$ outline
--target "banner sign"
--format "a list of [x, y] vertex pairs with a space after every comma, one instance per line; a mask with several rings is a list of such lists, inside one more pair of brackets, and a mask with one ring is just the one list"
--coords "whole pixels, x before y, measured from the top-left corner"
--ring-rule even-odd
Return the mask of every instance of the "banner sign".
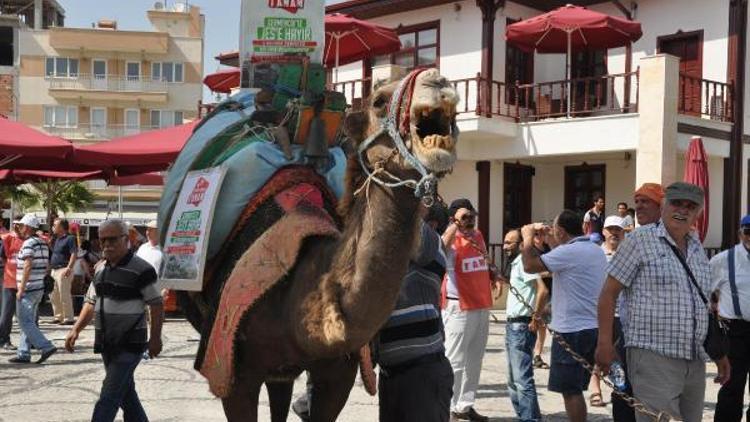
[[325, 39], [324, 28], [325, 0], [242, 0], [242, 8], [240, 23], [240, 62], [242, 70], [241, 88], [255, 87], [253, 81], [257, 66], [273, 63], [277, 64], [307, 60], [314, 63], [321, 63]]
[[162, 287], [178, 290], [189, 290], [198, 291], [202, 289], [208, 237], [210, 233], [214, 210], [222, 182], [227, 169], [223, 166], [189, 172], [185, 178], [171, 217], [164, 245], [164, 265], [160, 280]]

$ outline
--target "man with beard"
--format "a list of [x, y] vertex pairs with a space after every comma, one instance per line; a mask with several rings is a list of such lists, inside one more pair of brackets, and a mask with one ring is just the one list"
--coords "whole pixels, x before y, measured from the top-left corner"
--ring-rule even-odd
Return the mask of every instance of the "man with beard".
[[492, 305], [492, 296], [486, 248], [481, 232], [475, 229], [476, 213], [469, 199], [459, 199], [452, 202], [449, 208], [450, 223], [441, 238], [446, 252], [446, 275], [443, 280], [441, 291], [442, 318], [445, 328], [445, 350], [454, 372], [453, 396], [451, 402], [451, 420], [464, 420], [485, 422], [489, 419], [479, 413], [473, 408], [489, 331], [489, 309]]
[[541, 417], [533, 373], [533, 351], [537, 336], [536, 331], [546, 329], [533, 319], [532, 311], [526, 304], [533, 306], [535, 315], [540, 315], [546, 301], [547, 290], [539, 274], [530, 274], [524, 271], [520, 250], [522, 240], [520, 230], [511, 230], [506, 234], [503, 245], [503, 250], [510, 265], [509, 284], [523, 299], [524, 303], [520, 301], [512, 292], [508, 294], [506, 309], [507, 318], [506, 331], [506, 344], [508, 368], [508, 384], [509, 395], [518, 419], [523, 422], [540, 421]]
[[[709, 263], [699, 239], [692, 228], [704, 205], [704, 192], [700, 187], [682, 182], [677, 182], [667, 187], [660, 221], [635, 230], [622, 242], [607, 269], [608, 276], [600, 297], [598, 306], [599, 336], [596, 354], [596, 362], [604, 373], [608, 373], [612, 362], [626, 357], [634, 396], [650, 408], [667, 412], [677, 419], [691, 421], [701, 420], [704, 404], [706, 367], [705, 363], [708, 358], [703, 346], [708, 330], [708, 318], [706, 306], [701, 295], [708, 297], [712, 284]], [[617, 356], [613, 332], [615, 305], [622, 290], [627, 298], [625, 333], [627, 356]], [[729, 378], [729, 362], [726, 356], [716, 360], [718, 372], [715, 382], [725, 384]], [[652, 419], [639, 413], [635, 416], [640, 422]]]

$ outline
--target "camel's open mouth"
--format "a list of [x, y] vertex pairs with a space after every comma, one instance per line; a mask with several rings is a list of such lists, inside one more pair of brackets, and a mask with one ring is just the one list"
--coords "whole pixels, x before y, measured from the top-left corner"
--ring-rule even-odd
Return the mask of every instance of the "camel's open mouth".
[[424, 108], [416, 112], [414, 127], [417, 129], [411, 135], [417, 134], [418, 140], [425, 149], [438, 148], [448, 150], [452, 150], [455, 143], [452, 131], [453, 123], [453, 116], [443, 108]]

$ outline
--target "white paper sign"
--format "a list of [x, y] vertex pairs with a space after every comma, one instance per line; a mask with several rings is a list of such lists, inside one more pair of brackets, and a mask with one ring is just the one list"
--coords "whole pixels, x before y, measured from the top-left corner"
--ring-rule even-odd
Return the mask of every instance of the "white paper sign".
[[324, 26], [325, 4], [324, 0], [242, 0], [240, 27], [240, 62], [242, 70], [242, 88], [253, 87], [252, 78], [253, 68], [263, 63], [283, 63], [291, 61], [299, 61], [306, 56], [313, 63], [321, 63], [325, 41]]
[[214, 167], [208, 169], [189, 172], [185, 178], [177, 201], [171, 216], [164, 247], [164, 261], [161, 282], [163, 287], [179, 290], [200, 291], [202, 288], [208, 242], [214, 210], [222, 182], [226, 172], [226, 167]]

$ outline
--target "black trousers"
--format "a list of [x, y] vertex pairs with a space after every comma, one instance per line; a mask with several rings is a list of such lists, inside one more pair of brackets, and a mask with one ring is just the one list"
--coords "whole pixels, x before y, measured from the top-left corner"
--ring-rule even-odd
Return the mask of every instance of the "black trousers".
[[[614, 422], [636, 422], [635, 412], [624, 400], [614, 394], [611, 397], [613, 417]], [[627, 371], [625, 343], [624, 335], [620, 318], [615, 318], [614, 323], [614, 336], [616, 349], [620, 358], [620, 362], [627, 376]], [[630, 396], [633, 397], [632, 387], [628, 379], [626, 390], [624, 392]]]
[[448, 422], [450, 417], [450, 403], [452, 395], [453, 381], [453, 372], [449, 362], [443, 354], [438, 354], [419, 359], [411, 364], [403, 365], [397, 368], [381, 368], [379, 380], [379, 422], [412, 422], [416, 421], [435, 422]]
[[[729, 332], [730, 344], [729, 359], [731, 367], [730, 381], [721, 387], [719, 391], [714, 420], [716, 422], [738, 422], [742, 420], [743, 402], [745, 387], [748, 383], [748, 376], [750, 372], [750, 322], [741, 320], [730, 320], [729, 325]], [[748, 409], [746, 421], [750, 421], [750, 409]]]

